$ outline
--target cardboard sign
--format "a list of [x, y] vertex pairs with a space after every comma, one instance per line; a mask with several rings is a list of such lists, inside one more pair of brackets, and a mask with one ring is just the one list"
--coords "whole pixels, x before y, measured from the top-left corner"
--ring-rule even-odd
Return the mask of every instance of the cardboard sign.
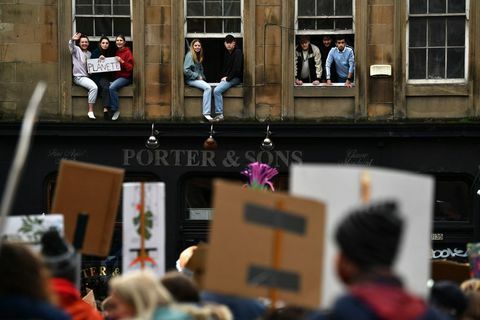
[[165, 273], [165, 188], [164, 183], [157, 182], [153, 183], [145, 183], [135, 182], [135, 183], [123, 183], [123, 272], [146, 268], [150, 269], [160, 276]]
[[321, 300], [324, 232], [325, 222], [324, 205], [316, 201], [302, 199], [279, 193], [274, 193], [243, 188], [239, 185], [222, 181], [214, 181], [214, 212], [206, 261], [206, 272], [204, 280], [204, 288], [209, 291], [252, 298], [275, 296], [276, 300], [295, 305], [313, 308], [318, 306]]
[[119, 62], [116, 57], [107, 57], [103, 59], [87, 59], [87, 65], [88, 73], [98, 73], [107, 72], [120, 71], [121, 67]]
[[307, 197], [325, 202], [328, 216], [324, 237], [326, 242], [324, 265], [323, 284], [324, 298], [322, 302], [322, 307], [331, 306], [334, 300], [342, 291], [342, 285], [337, 278], [334, 266], [334, 259], [337, 249], [333, 240], [337, 224], [351, 210], [362, 204], [362, 196], [365, 192], [362, 178], [366, 172], [369, 176], [370, 191], [368, 190], [370, 201], [381, 200], [394, 200], [398, 203], [400, 211], [405, 219], [405, 226], [396, 263], [395, 270], [403, 279], [407, 288], [425, 297], [428, 292], [427, 282], [430, 278], [431, 234], [433, 203], [434, 179], [429, 176], [398, 171], [368, 167], [331, 165], [294, 165], [291, 170], [290, 191], [293, 195]]
[[51, 228], [55, 228], [61, 236], [63, 236], [64, 230], [64, 222], [63, 215], [59, 214], [51, 214], [49, 215], [33, 215], [11, 216], [7, 217], [7, 219], [3, 239], [11, 242], [24, 243], [29, 245], [36, 251], [40, 251], [40, 243], [42, 235]]
[[58, 212], [63, 214], [65, 219], [65, 231], [66, 239], [72, 244], [76, 226], [78, 213], [87, 212], [89, 216], [83, 247], [81, 251], [84, 254], [99, 256], [104, 257], [108, 255], [110, 249], [115, 220], [119, 203], [122, 181], [123, 183], [124, 170], [105, 166], [90, 164], [75, 161], [61, 160], [52, 209], [53, 212]]

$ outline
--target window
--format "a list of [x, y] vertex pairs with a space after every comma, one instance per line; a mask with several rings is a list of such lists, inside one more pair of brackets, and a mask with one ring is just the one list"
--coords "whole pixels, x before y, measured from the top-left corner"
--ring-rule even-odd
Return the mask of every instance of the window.
[[102, 35], [113, 37], [119, 34], [125, 35], [127, 41], [131, 41], [132, 36], [131, 19], [131, 0], [75, 0], [73, 8], [74, 26], [74, 30], [88, 35], [91, 41], [98, 41]]
[[456, 174], [436, 174], [435, 196], [434, 219], [437, 222], [460, 222], [471, 221], [472, 209], [473, 204], [472, 201], [473, 196], [474, 196], [470, 187], [472, 184], [472, 179], [468, 176]]
[[468, 0], [410, 0], [408, 11], [408, 79], [412, 82], [426, 80], [430, 82], [438, 81], [443, 82], [447, 79], [451, 80], [464, 81], [466, 77], [468, 30]]
[[243, 22], [242, 18], [243, 8], [243, 0], [185, 0], [185, 53], [188, 52], [190, 41], [196, 38], [200, 38], [202, 44], [204, 55], [203, 67], [207, 81], [213, 83], [220, 82], [222, 62], [224, 51], [224, 37], [228, 34], [232, 34], [236, 39], [236, 47], [243, 51]]

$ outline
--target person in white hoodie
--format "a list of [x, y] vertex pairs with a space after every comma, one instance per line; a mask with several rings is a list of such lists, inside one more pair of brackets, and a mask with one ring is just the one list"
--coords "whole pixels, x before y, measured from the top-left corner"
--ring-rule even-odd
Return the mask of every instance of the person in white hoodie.
[[[72, 37], [69, 41], [69, 50], [72, 55], [73, 73], [73, 79], [74, 83], [88, 90], [88, 111], [87, 116], [91, 119], [96, 119], [93, 110], [94, 104], [95, 104], [98, 92], [98, 88], [94, 81], [90, 78], [87, 69], [87, 59], [91, 58], [91, 53], [88, 49], [89, 44], [89, 40], [87, 36], [77, 32]], [[79, 42], [79, 46], [75, 45], [78, 40]]]

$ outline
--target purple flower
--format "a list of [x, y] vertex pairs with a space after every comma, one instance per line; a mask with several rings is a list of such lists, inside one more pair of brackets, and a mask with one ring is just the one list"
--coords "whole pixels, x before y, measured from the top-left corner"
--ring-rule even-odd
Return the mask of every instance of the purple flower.
[[278, 172], [277, 168], [273, 168], [266, 164], [258, 162], [254, 162], [249, 164], [247, 168], [240, 173], [249, 178], [249, 184], [248, 184], [251, 188], [264, 190], [268, 185], [273, 192], [274, 190], [273, 183], [269, 180], [279, 173]]

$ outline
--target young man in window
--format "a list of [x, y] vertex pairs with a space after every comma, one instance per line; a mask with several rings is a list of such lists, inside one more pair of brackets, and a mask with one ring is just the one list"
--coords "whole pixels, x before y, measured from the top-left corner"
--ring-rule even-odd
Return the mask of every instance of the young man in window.
[[[326, 60], [331, 49], [336, 47], [335, 46], [334, 41], [331, 35], [323, 35], [322, 39], [322, 43], [319, 48], [320, 49], [322, 64], [322, 75], [320, 80], [322, 83], [326, 83]], [[330, 78], [333, 82], [337, 82], [336, 71], [335, 66], [333, 63], [331, 66], [331, 71]]]
[[352, 87], [354, 68], [354, 55], [353, 51], [350, 47], [346, 46], [345, 36], [339, 35], [336, 41], [336, 48], [332, 49], [329, 53], [326, 62], [326, 74], [327, 84], [331, 84], [331, 70], [332, 62], [335, 66], [339, 84], [344, 82], [346, 87]]
[[227, 35], [224, 41], [225, 49], [222, 71], [222, 77], [220, 82], [214, 91], [215, 112], [217, 116], [213, 119], [216, 121], [221, 121], [224, 119], [223, 112], [223, 98], [222, 94], [230, 88], [241, 83], [243, 76], [243, 55], [241, 50], [236, 47], [235, 39], [233, 35]]
[[322, 64], [321, 55], [320, 51], [318, 47], [310, 43], [310, 37], [307, 35], [301, 35], [299, 44], [296, 49], [295, 54], [296, 61], [295, 78], [295, 85], [301, 85], [304, 83], [311, 83], [314, 85], [319, 85], [322, 72]]

